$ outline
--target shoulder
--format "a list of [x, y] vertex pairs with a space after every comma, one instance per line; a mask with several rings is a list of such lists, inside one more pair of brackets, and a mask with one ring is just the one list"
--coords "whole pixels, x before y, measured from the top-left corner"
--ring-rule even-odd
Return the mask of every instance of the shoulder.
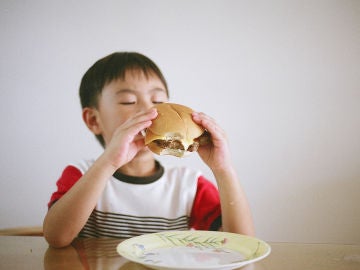
[[217, 194], [218, 190], [217, 192], [217, 186], [212, 182], [205, 177], [204, 175], [200, 175], [198, 179], [198, 190], [210, 189], [216, 191]]
[[175, 192], [181, 192], [182, 195], [188, 194], [192, 198], [196, 195], [197, 183], [199, 178], [201, 174], [200, 171], [191, 169], [187, 167], [171, 167], [164, 169], [164, 174], [160, 180], [159, 185], [163, 186], [164, 189]]
[[185, 167], [174, 167], [166, 168], [164, 172], [164, 175], [169, 178], [176, 179], [191, 179], [198, 178], [201, 176], [201, 172], [199, 170], [195, 170], [184, 166]]
[[57, 182], [58, 185], [72, 186], [89, 168], [94, 162], [94, 160], [82, 160], [78, 162], [70, 164], [64, 168], [64, 169], [60, 177]]
[[85, 159], [69, 164], [68, 168], [69, 167], [73, 167], [76, 168], [83, 174], [94, 164], [95, 160], [96, 159]]
[[179, 167], [173, 166], [175, 167], [165, 168], [164, 171], [164, 176], [166, 180], [170, 180], [174, 182], [178, 182], [182, 184], [183, 185], [187, 185], [191, 186], [194, 184], [196, 185], [197, 193], [202, 191], [206, 191], [209, 192], [209, 191], [217, 193], [218, 192], [217, 187], [214, 183], [205, 177], [200, 170], [193, 169], [185, 166], [181, 167]]

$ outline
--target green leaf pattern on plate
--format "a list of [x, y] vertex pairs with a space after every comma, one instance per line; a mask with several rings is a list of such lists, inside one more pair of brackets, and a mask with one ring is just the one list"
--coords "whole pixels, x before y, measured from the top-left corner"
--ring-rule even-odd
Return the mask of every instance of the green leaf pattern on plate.
[[227, 238], [209, 237], [204, 239], [200, 236], [188, 235], [184, 237], [183, 234], [178, 234], [174, 233], [176, 234], [158, 234], [158, 236], [162, 241], [166, 242], [170, 242], [172, 245], [177, 246], [197, 247], [212, 248], [221, 248], [228, 241]]

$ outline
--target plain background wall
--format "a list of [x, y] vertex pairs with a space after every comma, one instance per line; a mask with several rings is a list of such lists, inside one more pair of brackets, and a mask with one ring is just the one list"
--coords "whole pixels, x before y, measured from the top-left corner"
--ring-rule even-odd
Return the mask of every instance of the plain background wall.
[[[232, 149], [234, 161], [252, 208], [258, 236], [268, 241], [333, 242], [360, 243], [360, 1], [341, 0], [267, 1], [133, 1], [18, 1], [0, 1], [0, 117], [1, 129], [0, 228], [41, 224], [47, 209], [46, 205], [63, 168], [70, 162], [99, 155], [101, 148], [82, 122], [78, 94], [78, 86], [83, 73], [99, 58], [115, 51], [125, 50], [142, 52], [154, 60], [163, 71], [168, 81], [171, 93], [171, 101], [185, 104], [214, 117], [227, 132]], [[202, 169], [205, 175], [212, 179], [211, 173], [195, 155], [185, 159], [161, 158], [166, 165], [186, 165]]]

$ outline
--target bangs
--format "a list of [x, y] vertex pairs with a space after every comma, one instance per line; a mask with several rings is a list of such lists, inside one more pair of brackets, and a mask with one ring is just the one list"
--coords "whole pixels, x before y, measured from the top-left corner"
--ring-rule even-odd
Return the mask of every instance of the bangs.
[[[114, 55], [110, 58], [106, 67], [104, 71], [105, 85], [116, 79], [120, 79], [124, 80], [127, 72], [131, 72], [133, 75], [144, 74], [146, 78], [154, 75], [158, 77], [164, 84], [164, 79], [160, 71], [156, 65], [149, 59], [143, 57], [139, 57], [136, 55], [130, 54], [132, 55]], [[163, 85], [167, 88], [166, 84]]]
[[133, 52], [116, 52], [105, 57], [97, 61], [84, 75], [80, 85], [80, 98], [82, 107], [97, 107], [98, 98], [101, 94], [103, 87], [114, 80], [120, 79], [124, 80], [127, 72], [130, 71], [134, 74], [143, 74], [147, 79], [151, 76], [157, 76], [164, 85], [167, 94], [169, 97], [168, 87], [165, 79], [162, 73], [156, 64], [149, 58], [139, 53]]

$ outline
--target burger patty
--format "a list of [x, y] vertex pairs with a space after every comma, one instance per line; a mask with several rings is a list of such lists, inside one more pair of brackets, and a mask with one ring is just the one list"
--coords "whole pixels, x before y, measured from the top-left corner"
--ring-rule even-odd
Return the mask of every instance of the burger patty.
[[199, 142], [195, 141], [193, 144], [188, 147], [187, 151], [190, 152], [194, 152], [198, 150], [199, 146]]
[[153, 141], [161, 148], [166, 149], [175, 149], [184, 150], [184, 148], [182, 144], [179, 140], [157, 140]]
[[[186, 150], [180, 140], [155, 140], [154, 143], [156, 143], [157, 146], [163, 149], [171, 149]], [[197, 150], [199, 146], [199, 144], [198, 142], [194, 142], [193, 144], [188, 147], [187, 151], [192, 152]]]
[[[183, 145], [180, 140], [163, 140], [157, 139], [159, 140], [154, 140], [154, 143], [159, 147], [163, 149], [170, 149], [185, 150], [184, 146]], [[200, 145], [204, 145], [210, 143], [211, 139], [210, 138], [210, 134], [206, 130], [201, 136], [195, 139], [194, 140], [193, 144], [190, 145], [186, 151], [190, 152], [194, 152], [197, 151]]]

